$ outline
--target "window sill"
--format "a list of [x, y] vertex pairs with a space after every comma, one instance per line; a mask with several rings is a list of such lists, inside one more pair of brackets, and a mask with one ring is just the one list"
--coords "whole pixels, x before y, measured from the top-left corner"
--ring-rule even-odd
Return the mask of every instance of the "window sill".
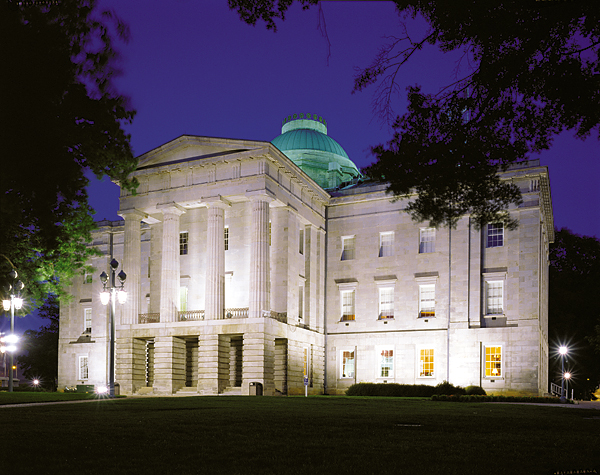
[[418, 376], [418, 379], [435, 379], [435, 375], [427, 376], [420, 376], [422, 375]]
[[500, 318], [504, 318], [505, 316], [505, 314], [487, 314], [483, 316], [484, 318], [495, 319]]

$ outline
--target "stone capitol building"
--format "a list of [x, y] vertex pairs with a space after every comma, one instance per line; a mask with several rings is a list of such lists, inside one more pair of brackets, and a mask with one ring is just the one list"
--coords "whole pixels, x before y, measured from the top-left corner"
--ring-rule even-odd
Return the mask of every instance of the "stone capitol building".
[[121, 190], [119, 214], [123, 221], [101, 221], [90, 245], [103, 254], [89, 262], [96, 270], [73, 280], [71, 301], [60, 306], [59, 388], [87, 385], [105, 386], [109, 378], [109, 307], [100, 303], [101, 271], [109, 272], [114, 257], [126, 273], [127, 302], [115, 306], [115, 379], [121, 394], [189, 395], [250, 394], [261, 390], [266, 395], [304, 394], [306, 377], [309, 394], [343, 394], [352, 383], [367, 382], [435, 385], [446, 380], [457, 386], [480, 385], [489, 393], [540, 395], [548, 391], [548, 248], [554, 233], [548, 170], [535, 160], [519, 164], [502, 173], [502, 179], [515, 183], [523, 192], [523, 203], [509, 212], [520, 224], [514, 232], [495, 222], [477, 230], [468, 215], [460, 219], [455, 229], [433, 228], [414, 222], [404, 210], [407, 200], [392, 201], [383, 184], [365, 180], [342, 147], [328, 135], [326, 120], [315, 114], [293, 114], [283, 120], [282, 134], [269, 142], [184, 135], [140, 156], [137, 169], [131, 174], [140, 182], [136, 195]]

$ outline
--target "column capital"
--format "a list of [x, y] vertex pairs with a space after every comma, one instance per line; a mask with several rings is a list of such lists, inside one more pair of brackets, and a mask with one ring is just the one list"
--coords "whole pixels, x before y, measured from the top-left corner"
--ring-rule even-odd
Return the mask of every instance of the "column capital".
[[265, 201], [270, 203], [276, 199], [275, 194], [271, 191], [265, 188], [265, 189], [250, 191], [246, 191], [246, 197], [251, 201]]
[[175, 214], [179, 216], [185, 213], [186, 209], [174, 202], [170, 202], [168, 203], [162, 203], [156, 205], [157, 210], [165, 214]]
[[207, 208], [220, 208], [225, 209], [231, 207], [231, 202], [227, 200], [220, 195], [209, 197], [202, 197], [202, 203], [206, 205]]
[[148, 217], [149, 216], [145, 213], [134, 208], [130, 208], [130, 209], [119, 210], [118, 215], [122, 217], [122, 218], [126, 220], [129, 219], [137, 219], [141, 221], [142, 220]]

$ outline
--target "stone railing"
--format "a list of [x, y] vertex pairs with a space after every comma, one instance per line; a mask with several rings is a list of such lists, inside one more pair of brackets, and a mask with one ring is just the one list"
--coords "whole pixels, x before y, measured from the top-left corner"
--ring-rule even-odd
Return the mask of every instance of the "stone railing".
[[143, 314], [139, 314], [138, 317], [138, 323], [140, 324], [153, 323], [159, 323], [160, 321], [160, 313], [145, 313]]
[[[181, 311], [177, 312], [177, 321], [201, 321], [205, 320], [205, 310], [191, 310], [189, 311]], [[243, 307], [241, 308], [228, 308], [224, 310], [224, 319], [243, 318], [248, 318], [249, 314], [249, 307]], [[138, 315], [138, 324], [156, 323], [160, 323], [160, 313], [145, 313]], [[276, 312], [271, 310], [271, 311], [264, 311], [264, 317], [271, 318], [283, 323], [287, 323], [287, 312]]]
[[228, 308], [224, 310], [224, 317], [225, 319], [236, 318], [248, 318], [249, 310], [249, 308], [245, 307], [247, 308]]
[[177, 321], [195, 321], [204, 320], [205, 316], [205, 310], [193, 310], [191, 311], [181, 311], [177, 312], [178, 314]]

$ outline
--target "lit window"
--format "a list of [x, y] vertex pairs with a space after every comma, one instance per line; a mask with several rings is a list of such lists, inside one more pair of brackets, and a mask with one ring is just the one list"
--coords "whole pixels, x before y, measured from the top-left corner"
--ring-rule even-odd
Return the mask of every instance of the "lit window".
[[188, 232], [180, 232], [180, 238], [179, 243], [180, 247], [179, 252], [180, 250], [180, 255], [187, 255], [188, 253]]
[[185, 286], [180, 286], [179, 291], [180, 289], [179, 295], [180, 293], [180, 300], [179, 311], [184, 312], [188, 311], [187, 310], [188, 302], [188, 288]]
[[435, 285], [431, 284], [426, 285], [419, 285], [419, 318], [430, 318], [435, 317]]
[[224, 249], [226, 252], [229, 248], [229, 228], [227, 225], [224, 229]]
[[304, 253], [304, 230], [300, 230], [299, 233], [299, 253], [302, 254]]
[[92, 309], [90, 308], [85, 308], [84, 311], [84, 333], [91, 333], [92, 327]]
[[394, 318], [394, 287], [380, 287], [379, 290], [379, 318], [381, 319]]
[[430, 253], [435, 252], [435, 228], [420, 228], [420, 234], [419, 253]]
[[485, 283], [486, 291], [486, 315], [496, 315], [503, 314], [503, 281], [488, 281]]
[[354, 351], [342, 351], [341, 366], [341, 378], [354, 378], [355, 368]]
[[342, 315], [341, 320], [346, 321], [355, 320], [355, 290], [342, 290], [341, 293], [342, 311]]
[[349, 237], [342, 237], [342, 253], [341, 260], [351, 260], [355, 258], [355, 236]]
[[487, 224], [487, 248], [495, 247], [499, 247], [503, 246], [504, 230], [503, 223], [496, 223], [492, 224]]
[[89, 375], [88, 364], [88, 356], [80, 356], [79, 359], [79, 380], [87, 380]]
[[393, 350], [389, 349], [387, 350], [381, 350], [379, 358], [379, 365], [380, 369], [379, 373], [379, 377], [386, 378], [393, 378]]
[[380, 234], [380, 240], [379, 257], [386, 257], [391, 256], [393, 252], [393, 248], [394, 234], [393, 232], [385, 232]]
[[485, 346], [485, 377], [492, 378], [497, 378], [502, 377], [502, 346]]
[[419, 366], [420, 364], [419, 375], [421, 377], [434, 377], [434, 349], [421, 349], [420, 352]]

